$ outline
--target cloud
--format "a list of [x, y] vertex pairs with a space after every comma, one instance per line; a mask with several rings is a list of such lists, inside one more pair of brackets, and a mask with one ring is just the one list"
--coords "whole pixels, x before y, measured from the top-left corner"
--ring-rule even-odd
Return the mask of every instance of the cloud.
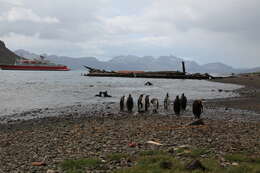
[[[260, 63], [260, 36], [258, 33], [260, 29], [260, 12], [258, 8], [260, 5], [260, 1], [256, 0], [245, 1], [243, 0], [220, 0], [216, 1], [200, 0], [145, 0], [141, 1], [137, 0], [126, 1], [114, 0], [76, 0], [72, 1], [56, 0], [34, 1], [36, 0], [1, 0], [0, 15], [0, 38], [5, 39], [14, 48], [25, 48], [29, 50], [43, 49], [48, 53], [79, 56], [90, 56], [109, 57], [121, 54], [151, 55], [155, 56], [173, 54], [184, 57], [191, 57], [200, 63], [205, 63], [219, 61], [237, 66], [254, 66]], [[21, 37], [30, 39], [22, 44], [15, 44], [15, 41], [20, 42]]]
[[41, 17], [36, 14], [30, 9], [23, 8], [17, 7], [13, 7], [6, 13], [1, 16], [0, 17], [0, 21], [14, 22], [21, 21], [29, 21], [37, 23], [59, 23], [59, 20], [57, 18], [53, 17], [48, 17], [50, 16], [45, 17]]

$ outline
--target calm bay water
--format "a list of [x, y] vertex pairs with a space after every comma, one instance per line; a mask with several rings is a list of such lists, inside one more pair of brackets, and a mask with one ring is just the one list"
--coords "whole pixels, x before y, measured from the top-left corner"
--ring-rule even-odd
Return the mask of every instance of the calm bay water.
[[[73, 105], [78, 104], [89, 104], [103, 102], [118, 102], [120, 97], [123, 95], [128, 95], [130, 92], [136, 100], [139, 94], [148, 94], [152, 97], [157, 97], [162, 101], [166, 93], [168, 91], [172, 100], [175, 96], [184, 92], [187, 95], [188, 99], [199, 99], [222, 98], [236, 96], [233, 92], [218, 92], [218, 89], [229, 90], [233, 90], [241, 87], [242, 86], [227, 84], [216, 83], [200, 80], [190, 80], [156, 79], [130, 78], [108, 78], [98, 77], [100, 78], [81, 76], [82, 71], [56, 72], [28, 71], [6, 71], [0, 70], [0, 116], [2, 116], [40, 108], [53, 108]], [[100, 91], [104, 91], [107, 90], [109, 94], [113, 96], [112, 98], [100, 98], [93, 96]], [[144, 86], [145, 81], [151, 81], [154, 85], [152, 86]]]

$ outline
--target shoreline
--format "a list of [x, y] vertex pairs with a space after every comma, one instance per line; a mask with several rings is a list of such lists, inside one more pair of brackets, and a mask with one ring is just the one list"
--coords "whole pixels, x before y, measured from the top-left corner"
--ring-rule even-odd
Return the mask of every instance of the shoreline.
[[260, 75], [256, 74], [244, 74], [234, 77], [230, 77], [219, 79], [213, 80], [213, 82], [218, 82], [231, 84], [235, 84], [244, 86], [245, 87], [235, 90], [240, 96], [236, 98], [218, 99], [214, 99], [218, 101], [219, 102], [215, 102], [216, 107], [224, 107], [228, 109], [229, 108], [252, 111], [260, 114]]
[[[260, 107], [256, 102], [260, 97], [260, 77], [255, 76], [256, 80], [259, 84], [250, 85], [249, 83], [237, 91], [241, 93], [241, 96], [237, 98], [221, 99], [211, 99], [205, 101], [205, 113], [201, 115], [206, 124], [203, 128], [186, 128], [186, 125], [194, 120], [191, 111], [191, 106], [189, 102], [188, 110], [179, 118], [169, 113], [169, 115], [161, 114], [154, 115], [118, 113], [117, 103], [103, 104], [101, 110], [96, 110], [92, 107], [86, 107], [87, 110], [81, 114], [74, 112], [78, 107], [85, 108], [84, 105], [76, 105], [73, 110], [61, 116], [57, 116], [15, 121], [0, 125], [0, 148], [1, 152], [0, 159], [1, 164], [0, 172], [45, 172], [49, 169], [58, 170], [61, 162], [67, 159], [77, 159], [89, 157], [94, 157], [106, 160], [106, 156], [110, 153], [126, 153], [133, 156], [142, 151], [151, 150], [165, 150], [182, 145], [190, 145], [194, 147], [203, 147], [208, 148], [221, 158], [224, 154], [245, 151], [254, 155], [260, 155], [260, 115], [259, 117]], [[127, 165], [120, 163], [112, 163], [108, 162], [103, 170], [105, 172], [115, 170], [124, 167], [133, 166], [134, 162]], [[243, 78], [242, 82], [239, 83], [240, 77], [233, 79], [224, 79], [212, 80], [217, 82], [228, 83], [236, 82], [240, 85], [247, 81]], [[43, 161], [48, 165], [40, 167], [32, 166], [31, 162], [36, 162]], [[164, 144], [161, 146], [156, 146], [145, 144], [150, 140]], [[133, 148], [127, 146], [130, 142], [134, 142], [139, 145]], [[249, 109], [251, 105], [256, 105], [253, 109]], [[252, 81], [250, 76], [248, 82]]]

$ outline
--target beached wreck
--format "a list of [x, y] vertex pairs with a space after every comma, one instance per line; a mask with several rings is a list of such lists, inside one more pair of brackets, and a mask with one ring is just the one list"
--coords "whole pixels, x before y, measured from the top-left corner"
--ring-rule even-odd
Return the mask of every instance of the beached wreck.
[[94, 68], [87, 66], [84, 65], [85, 68], [88, 69], [89, 73], [83, 75], [87, 76], [104, 77], [120, 77], [139, 78], [158, 78], [177, 79], [214, 79], [214, 77], [206, 73], [204, 74], [197, 73], [193, 74], [190, 74], [186, 73], [185, 67], [185, 63], [183, 62], [182, 61], [183, 72], [177, 71], [108, 71]]

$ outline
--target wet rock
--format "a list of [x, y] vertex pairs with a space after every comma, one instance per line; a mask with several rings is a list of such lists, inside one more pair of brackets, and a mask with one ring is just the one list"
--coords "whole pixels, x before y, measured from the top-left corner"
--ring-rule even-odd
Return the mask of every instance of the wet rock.
[[202, 120], [204, 119], [200, 119], [195, 121], [194, 121], [188, 124], [189, 126], [198, 125], [205, 125], [204, 121]]
[[148, 82], [145, 83], [145, 86], [152, 86], [153, 84], [152, 83], [148, 81]]

